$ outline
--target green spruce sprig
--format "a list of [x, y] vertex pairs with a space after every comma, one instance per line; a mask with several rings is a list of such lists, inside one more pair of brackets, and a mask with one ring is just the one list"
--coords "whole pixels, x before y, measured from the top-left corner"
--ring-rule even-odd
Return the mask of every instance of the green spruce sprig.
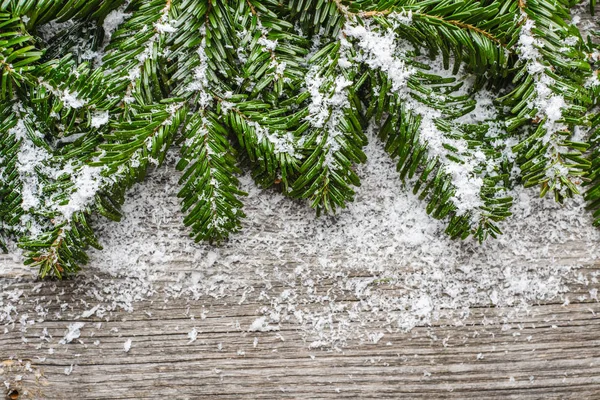
[[306, 199], [317, 213], [334, 213], [352, 201], [360, 181], [355, 165], [366, 162], [367, 129], [373, 130], [396, 163], [399, 176], [423, 201], [430, 216], [447, 221], [447, 233], [454, 238], [474, 237], [480, 241], [500, 234], [501, 221], [511, 215], [513, 185], [540, 186], [541, 196], [552, 191], [558, 202], [580, 193], [585, 183], [585, 196], [600, 223], [600, 205], [598, 117], [588, 111], [599, 99], [593, 42], [585, 42], [569, 20], [570, 2], [539, 0], [427, 0], [289, 0], [150, 0], [37, 1], [3, 0], [0, 7], [0, 247], [16, 240], [25, 253], [27, 263], [39, 267], [40, 275], [62, 277], [75, 273], [87, 261], [86, 248], [99, 246], [89, 222], [94, 212], [118, 221], [127, 189], [144, 179], [149, 169], [161, 165], [171, 147], [179, 148], [178, 168], [181, 172], [179, 196], [186, 226], [194, 239], [220, 243], [242, 227], [244, 195], [237, 177], [246, 168], [260, 187], [276, 186], [290, 198]]

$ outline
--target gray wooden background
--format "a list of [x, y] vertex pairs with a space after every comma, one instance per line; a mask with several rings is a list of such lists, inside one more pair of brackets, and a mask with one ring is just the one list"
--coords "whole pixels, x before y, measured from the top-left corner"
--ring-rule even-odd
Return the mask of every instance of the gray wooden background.
[[[258, 237], [231, 266], [213, 267], [196, 255], [178, 214], [166, 219], [170, 209], [158, 216], [150, 211], [169, 206], [177, 208], [177, 199], [169, 192], [156, 203], [144, 205], [143, 189], [138, 188], [130, 198], [138, 212], [132, 217], [135, 230], [128, 233], [124, 224], [104, 224], [100, 237], [112, 241], [104, 251], [93, 253], [93, 260], [106, 267], [128, 257], [126, 247], [145, 243], [183, 250], [167, 264], [156, 262], [161, 271], [156, 282], [149, 283], [149, 275], [114, 276], [91, 264], [74, 280], [40, 282], [11, 255], [0, 255], [0, 383], [8, 398], [72, 399], [301, 398], [443, 398], [600, 399], [600, 306], [597, 295], [600, 250], [592, 243], [569, 236], [570, 232], [557, 232], [557, 241], [539, 244], [546, 249], [535, 255], [531, 269], [552, 265], [578, 265], [582, 268], [571, 271], [566, 294], [525, 306], [492, 306], [488, 297], [466, 309], [442, 307], [435, 319], [423, 321], [410, 331], [384, 330], [386, 314], [367, 310], [343, 329], [360, 334], [344, 342], [329, 341], [322, 346], [311, 346], [320, 338], [293, 318], [270, 325], [260, 324], [261, 318], [274, 307], [274, 299], [262, 296], [262, 292], [280, 294], [303, 278], [295, 273], [299, 251], [309, 244], [307, 238], [287, 236], [286, 223], [260, 206], [261, 197], [250, 199], [246, 212], [251, 216], [247, 236]], [[311, 302], [300, 299], [303, 309], [327, 309], [329, 304], [344, 305], [349, 311], [366, 300], [353, 290], [339, 291], [340, 283], [370, 277], [374, 272], [367, 267], [351, 271], [352, 276], [322, 275], [314, 289], [325, 296]], [[190, 271], [212, 270], [202, 277], [215, 286], [195, 293], [185, 293], [178, 285], [191, 278]], [[150, 192], [161, 193], [173, 177], [169, 168], [148, 182]], [[380, 282], [375, 288], [391, 297], [403, 295], [405, 288]], [[61, 344], [71, 324], [85, 324], [69, 343]], [[150, 261], [142, 246], [140, 257], [133, 260], [133, 266]], [[386, 334], [378, 341], [363, 333], [370, 329]], [[243, 281], [220, 291], [220, 280]], [[313, 257], [303, 261], [316, 265], [312, 273], [317, 280], [319, 260]], [[264, 250], [274, 245], [284, 250], [276, 257]], [[553, 280], [553, 270], [535, 284]], [[393, 273], [409, 273], [409, 267], [402, 267]], [[195, 329], [197, 335], [193, 342], [188, 334]], [[477, 288], [477, 276], [472, 276], [472, 285]], [[268, 271], [277, 271], [266, 278], [262, 275]], [[123, 347], [131, 339], [129, 352]]]
[[[419, 324], [409, 332], [387, 331], [382, 341], [354, 340], [343, 345], [312, 347], [304, 328], [291, 320], [278, 325], [278, 330], [251, 330], [269, 302], [254, 292], [240, 305], [239, 295], [212, 296], [201, 294], [197, 297], [154, 294], [140, 282], [92, 270], [74, 280], [61, 282], [39, 282], [10, 255], [0, 255], [0, 314], [15, 316], [15, 322], [0, 327], [0, 394], [12, 399], [88, 399], [283, 398], [340, 398], [483, 399], [600, 399], [600, 306], [591, 289], [600, 271], [600, 263], [587, 260], [578, 272], [581, 279], [572, 281], [568, 290], [569, 305], [562, 296], [523, 308], [515, 307], [491, 307], [489, 302], [471, 306], [457, 325], [456, 310], [442, 310], [433, 322]], [[540, 263], [573, 263], [582, 255], [597, 252], [582, 242], [568, 240], [553, 247]], [[269, 285], [285, 286], [284, 277], [295, 267], [293, 254], [284, 254], [280, 260], [263, 260], [266, 267], [281, 268], [281, 282], [273, 281]], [[189, 272], [189, 265], [197, 261], [184, 253], [168, 266], [173, 276]], [[166, 239], [165, 247], [178, 246], [189, 239], [179, 225], [172, 225], [173, 236]], [[77, 322], [86, 323], [69, 344], [56, 343], [65, 336], [66, 327]], [[140, 231], [153, 232], [159, 223], [149, 216], [139, 222]], [[319, 290], [326, 293], [335, 290], [335, 279], [320, 282]], [[340, 301], [350, 306], [361, 300], [348, 294]], [[247, 286], [263, 284], [256, 275], [248, 275]], [[261, 259], [261, 253], [249, 253], [242, 256], [255, 261]], [[281, 237], [282, 245], [294, 243], [294, 238]], [[131, 293], [138, 293], [139, 299], [122, 299]], [[194, 329], [198, 332], [194, 342], [187, 334]], [[132, 347], [126, 353], [124, 346], [129, 338]], [[127, 304], [134, 304], [135, 312], [127, 312]], [[250, 206], [246, 213], [260, 212]], [[118, 294], [118, 287], [131, 289]], [[274, 224], [270, 229], [277, 233], [278, 226]], [[113, 288], [101, 294], [102, 287]], [[161, 190], [159, 181], [153, 189]]]
[[[588, 295], [588, 286], [573, 285], [570, 291], [571, 303], [565, 307], [560, 299], [535, 305], [528, 312], [512, 313], [510, 307], [473, 307], [461, 326], [456, 326], [455, 319], [442, 315], [435, 323], [416, 327], [408, 333], [391, 332], [379, 343], [353, 343], [339, 350], [311, 348], [293, 323], [282, 324], [279, 331], [252, 332], [238, 327], [249, 327], [260, 315], [261, 302], [229, 303], [228, 298], [171, 301], [145, 300], [136, 304], [136, 312], [115, 311], [102, 318], [95, 316], [79, 319], [94, 304], [101, 304], [92, 295], [76, 293], [81, 281], [67, 281], [41, 285], [29, 278], [19, 279], [4, 275], [0, 284], [10, 282], [11, 291], [18, 290], [18, 307], [31, 313], [0, 337], [0, 380], [5, 386], [1, 390], [18, 398], [85, 399], [200, 398], [407, 398], [600, 399], [600, 307], [596, 299], [577, 300], [579, 295]], [[77, 321], [86, 321], [80, 336], [67, 345], [57, 345], [68, 324]], [[34, 312], [36, 304], [46, 304], [47, 314], [40, 316]], [[581, 272], [588, 275], [598, 272], [598, 265], [588, 265]], [[196, 341], [191, 344], [186, 332], [198, 330]], [[52, 337], [53, 346], [41, 344], [40, 336]], [[125, 338], [132, 338], [131, 350], [124, 352]], [[44, 319], [27, 330], [28, 320]]]

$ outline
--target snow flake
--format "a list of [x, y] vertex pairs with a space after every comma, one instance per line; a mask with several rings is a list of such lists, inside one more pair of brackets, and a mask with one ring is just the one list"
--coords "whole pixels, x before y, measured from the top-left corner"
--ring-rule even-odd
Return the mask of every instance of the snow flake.
[[161, 23], [159, 22], [154, 24], [155, 29], [160, 33], [172, 33], [178, 31], [169, 23]]
[[68, 325], [67, 332], [64, 336], [63, 339], [61, 339], [59, 343], [62, 344], [66, 344], [71, 342], [71, 341], [80, 337], [80, 331], [85, 325], [85, 323], [80, 322], [76, 322]]
[[193, 342], [196, 341], [198, 334], [198, 332], [196, 328], [194, 327], [187, 335], [189, 339], [188, 344]]
[[270, 325], [266, 317], [263, 316], [258, 318], [252, 323], [248, 329], [249, 332], [261, 332], [278, 331], [280, 327], [276, 326]]
[[101, 111], [96, 111], [92, 113], [92, 116], [90, 124], [93, 128], [99, 128], [102, 126], [107, 124], [109, 120], [109, 113], [106, 109], [105, 111], [99, 110]]

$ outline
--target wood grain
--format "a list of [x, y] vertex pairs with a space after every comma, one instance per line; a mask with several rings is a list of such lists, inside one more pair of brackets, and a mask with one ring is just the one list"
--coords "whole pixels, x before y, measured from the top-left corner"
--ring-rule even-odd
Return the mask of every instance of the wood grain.
[[[596, 300], [575, 301], [565, 306], [558, 300], [536, 305], [526, 312], [514, 312], [509, 308], [481, 306], [472, 308], [458, 327], [452, 310], [444, 311], [433, 324], [417, 327], [407, 333], [388, 331], [379, 343], [357, 342], [337, 350], [308, 347], [310, 342], [293, 323], [281, 324], [280, 330], [272, 332], [248, 332], [247, 328], [260, 314], [261, 302], [251, 298], [244, 304], [232, 304], [232, 298], [164, 301], [159, 295], [136, 304], [136, 312], [112, 311], [102, 317], [78, 318], [95, 300], [91, 298], [74, 297], [66, 308], [61, 308], [62, 300], [53, 305], [51, 300], [63, 291], [66, 298], [81, 284], [78, 280], [40, 284], [26, 277], [3, 276], [0, 285], [23, 291], [18, 307], [31, 312], [34, 304], [48, 304], [43, 321], [25, 330], [18, 324], [0, 337], [0, 352], [3, 361], [0, 377], [8, 386], [7, 395], [19, 391], [19, 398], [77, 399], [206, 398], [395, 398], [502, 398], [535, 399], [600, 398], [600, 306]], [[79, 338], [65, 346], [55, 343], [65, 334], [65, 327], [78, 319], [86, 323]], [[53, 338], [50, 344], [40, 346], [40, 334], [43, 329]], [[571, 286], [572, 297], [588, 291], [587, 285]], [[591, 276], [599, 270], [597, 265], [590, 265], [582, 272]], [[187, 334], [194, 327], [198, 332], [197, 339], [191, 344]], [[132, 347], [127, 353], [122, 349], [126, 339], [132, 339]], [[206, 318], [189, 318], [204, 313]], [[48, 347], [54, 347], [54, 354], [48, 354]], [[5, 266], [13, 261], [2, 259]], [[73, 365], [69, 376], [64, 373]], [[347, 297], [346, 302], [358, 301]]]

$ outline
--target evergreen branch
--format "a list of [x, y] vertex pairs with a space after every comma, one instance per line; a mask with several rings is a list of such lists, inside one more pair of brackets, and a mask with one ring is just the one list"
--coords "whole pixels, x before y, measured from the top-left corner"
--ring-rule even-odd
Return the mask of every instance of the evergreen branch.
[[339, 7], [341, 3], [335, 0], [289, 0], [285, 5], [286, 10], [290, 13], [291, 20], [299, 25], [308, 36], [321, 35], [332, 37], [337, 37], [346, 19], [343, 10]]
[[243, 205], [238, 197], [245, 194], [238, 189], [238, 182], [234, 175], [240, 172], [235, 163], [235, 152], [227, 139], [227, 130], [219, 123], [216, 115], [204, 110], [192, 115], [185, 129], [185, 135], [186, 139], [181, 150], [182, 157], [177, 165], [177, 169], [185, 171], [180, 180], [182, 187], [178, 194], [182, 199], [182, 211], [188, 215], [184, 218], [184, 225], [193, 227], [191, 235], [196, 241], [207, 240], [220, 242], [228, 237], [229, 233], [237, 231], [241, 228], [240, 219], [245, 216], [241, 210]]
[[551, 3], [544, 0], [531, 0], [519, 3], [521, 15], [520, 30], [513, 41], [518, 55], [517, 72], [513, 80], [516, 87], [511, 93], [499, 99], [500, 104], [511, 107], [511, 113], [515, 116], [507, 120], [508, 131], [513, 131], [530, 121], [535, 127], [513, 150], [517, 154], [525, 186], [541, 186], [541, 196], [551, 191], [559, 202], [578, 193], [582, 179], [590, 163], [582, 156], [589, 145], [573, 140], [574, 129], [586, 129], [588, 123], [585, 118], [586, 106], [591, 103], [583, 84], [590, 73], [590, 67], [585, 58], [582, 48], [583, 44], [579, 33], [568, 27], [564, 20], [568, 15], [568, 4], [564, 2]]
[[278, 18], [275, 12], [280, 6], [276, 1], [259, 2], [252, 0], [246, 0], [245, 7], [239, 6], [232, 19], [239, 22], [235, 29], [241, 39], [237, 45], [239, 49], [246, 49], [237, 53], [240, 67], [238, 71], [240, 85], [234, 89], [237, 94], [219, 100], [220, 108], [225, 116], [232, 131], [236, 134], [239, 144], [245, 151], [253, 167], [253, 177], [262, 186], [267, 187], [280, 182], [286, 193], [299, 168], [299, 157], [296, 131], [301, 124], [299, 113], [294, 111], [299, 97], [299, 90], [305, 74], [306, 40], [293, 33], [294, 25]]
[[[186, 51], [182, 45], [175, 52], [179, 67], [174, 74], [174, 79], [179, 81], [174, 92], [189, 99], [199, 109], [212, 108], [223, 120], [237, 137], [239, 145], [246, 153], [253, 166], [253, 175], [256, 181], [266, 187], [280, 181], [287, 188], [289, 179], [297, 168], [295, 137], [292, 132], [298, 124], [298, 118], [292, 117], [285, 121], [285, 115], [290, 113], [289, 99], [285, 99], [282, 104], [271, 92], [282, 93], [286, 81], [292, 85], [303, 76], [300, 68], [301, 58], [289, 49], [294, 44], [294, 35], [278, 42], [277, 37], [283, 36], [281, 29], [293, 29], [290, 25], [273, 19], [271, 11], [263, 3], [241, 2], [234, 15], [221, 19], [227, 21], [237, 21], [235, 28], [227, 22], [221, 28], [234, 30], [239, 33], [230, 35], [239, 39], [232, 48], [248, 50], [233, 53], [226, 46], [222, 55], [209, 51], [211, 36], [205, 22], [198, 15], [210, 15], [216, 8], [199, 10], [204, 13], [186, 17], [187, 9], [180, 15], [180, 21], [186, 21], [186, 27], [201, 32], [200, 45], [191, 52], [191, 44]], [[270, 99], [272, 104], [252, 99], [260, 96]], [[239, 58], [239, 67], [235, 67], [229, 60]], [[183, 43], [176, 35], [173, 41]], [[248, 94], [232, 94], [238, 92], [251, 92]], [[225, 15], [226, 10], [220, 10], [221, 15]], [[230, 86], [232, 79], [236, 84]]]
[[[87, 221], [93, 212], [118, 221], [127, 188], [144, 178], [150, 164], [160, 165], [174, 142], [182, 145], [178, 167], [182, 172], [179, 195], [187, 226], [196, 240], [222, 241], [240, 229], [243, 217], [238, 164], [248, 163], [255, 181], [265, 187], [277, 185], [290, 197], [309, 199], [318, 213], [344, 207], [361, 183], [353, 165], [364, 162], [365, 126], [376, 126], [387, 153], [395, 159], [400, 178], [425, 202], [428, 214], [448, 222], [447, 234], [460, 239], [472, 235], [480, 241], [500, 233], [498, 223], [510, 215], [512, 200], [506, 191], [511, 179], [542, 187], [542, 194], [552, 190], [559, 201], [587, 185], [585, 196], [600, 226], [600, 180], [598, 118], [587, 109], [598, 102], [600, 86], [597, 74], [598, 50], [590, 42], [586, 48], [577, 28], [567, 23], [570, 0], [451, 0], [225, 0], [70, 0], [0, 0], [0, 247], [13, 240], [27, 252], [27, 263], [38, 267], [42, 276], [68, 276], [87, 261], [86, 248], [98, 245]], [[443, 66], [420, 55], [424, 51], [442, 60]], [[502, 93], [496, 110], [490, 93]], [[452, 60], [455, 72], [446, 72]]]
[[461, 62], [465, 62], [470, 68], [477, 72], [489, 71], [495, 74], [502, 71], [507, 65], [506, 51], [501, 40], [489, 32], [470, 24], [454, 20], [452, 16], [432, 15], [409, 9], [400, 13], [391, 14], [385, 18], [378, 17], [374, 19], [385, 28], [391, 28], [393, 24], [399, 22], [396, 29], [400, 35], [408, 39], [417, 48], [423, 46], [429, 49], [432, 57], [441, 52], [444, 62], [444, 67], [448, 68], [451, 58], [455, 58], [454, 73], [458, 72]]
[[98, 150], [93, 158], [87, 164], [92, 167], [101, 168], [102, 174], [102, 184], [94, 194], [96, 211], [110, 220], [121, 221], [120, 207], [124, 201], [125, 191], [135, 183], [144, 180], [150, 163], [158, 166], [162, 164], [180, 126], [184, 121], [187, 111], [187, 105], [179, 101], [175, 101], [171, 103], [157, 104], [149, 106], [142, 106], [132, 105], [121, 120], [110, 123], [111, 132], [102, 135], [103, 139], [102, 143], [97, 146]]
[[221, 102], [220, 108], [225, 115], [228, 126], [236, 135], [239, 144], [245, 151], [253, 167], [253, 178], [264, 187], [268, 187], [280, 182], [286, 191], [295, 177], [299, 166], [298, 142], [297, 134], [292, 130], [299, 125], [301, 116], [298, 114], [290, 115], [283, 114], [287, 111], [286, 107], [272, 110], [269, 105], [255, 100], [246, 101], [245, 96], [239, 95], [234, 98], [230, 98]]
[[371, 73], [373, 91], [371, 99], [378, 109], [370, 111], [381, 124], [380, 137], [385, 143], [386, 151], [394, 158], [398, 159], [397, 168], [403, 180], [414, 180], [413, 192], [428, 201], [427, 212], [439, 219], [449, 217], [448, 233], [453, 237], [465, 238], [473, 233], [481, 242], [489, 235], [495, 236], [500, 232], [495, 223], [510, 215], [509, 210], [513, 200], [504, 193], [501, 185], [506, 178], [498, 166], [500, 157], [490, 146], [485, 144], [481, 134], [477, 137], [467, 131], [471, 128], [452, 121], [473, 110], [473, 102], [467, 96], [454, 96], [449, 93], [456, 89], [453, 79], [442, 78], [426, 73], [427, 67], [412, 60], [399, 46], [398, 39], [391, 31], [383, 32], [369, 26], [347, 25], [344, 30], [345, 35], [355, 43], [364, 62], [375, 72]]
[[123, 179], [129, 185], [144, 179], [149, 164], [161, 165], [180, 125], [183, 121], [187, 112], [187, 106], [173, 98], [171, 103], [157, 104], [146, 106], [132, 106], [129, 114], [125, 115], [122, 120], [110, 124], [111, 132], [103, 135], [103, 142], [98, 147], [101, 152], [97, 154], [97, 159], [89, 164], [91, 166], [104, 168], [103, 174], [107, 179], [115, 181]]
[[111, 90], [113, 94], [119, 96], [126, 105], [135, 102], [139, 104], [151, 104], [154, 100], [163, 98], [166, 93], [166, 83], [162, 80], [160, 60], [167, 37], [175, 30], [170, 24], [171, 0], [158, 0], [144, 1], [138, 0], [132, 2], [129, 7], [133, 14], [112, 36], [111, 42], [106, 48], [107, 53], [103, 60], [103, 68], [109, 76]]
[[590, 139], [591, 148], [590, 155], [591, 165], [587, 176], [586, 189], [584, 196], [585, 199], [588, 203], [588, 209], [592, 210], [592, 214], [594, 221], [594, 225], [600, 226], [600, 129], [597, 128], [600, 126], [600, 115], [596, 115], [592, 122], [592, 135]]
[[72, 149], [70, 158], [59, 155], [46, 143], [44, 134], [39, 129], [46, 130], [48, 126], [35, 118], [45, 113], [18, 103], [5, 106], [3, 113], [4, 119], [0, 131], [5, 132], [0, 150], [3, 157], [0, 167], [2, 181], [7, 184], [0, 191], [0, 222], [3, 227], [3, 232], [18, 236], [18, 246], [26, 250], [26, 263], [39, 267], [40, 276], [52, 275], [60, 277], [76, 272], [79, 268], [79, 264], [88, 261], [84, 250], [90, 245], [100, 248], [86, 220], [86, 216], [89, 215], [94, 193], [99, 182], [91, 168], [84, 166], [78, 156], [89, 151], [89, 147], [83, 146], [74, 149], [68, 145], [63, 149]]
[[43, 53], [35, 48], [33, 37], [26, 33], [21, 21], [18, 17], [14, 17], [9, 13], [0, 11], [0, 101], [12, 98], [15, 88], [23, 86], [26, 82], [30, 83], [34, 81], [32, 74], [36, 67], [36, 63], [41, 57]]
[[26, 259], [25, 264], [38, 268], [40, 278], [51, 276], [61, 278], [75, 274], [80, 270], [80, 265], [88, 263], [88, 257], [85, 251], [90, 246], [102, 249], [95, 237], [87, 219], [90, 211], [75, 213], [69, 223], [61, 224], [52, 229], [34, 237], [24, 237], [18, 242], [19, 247], [26, 251]]
[[286, 84], [293, 91], [298, 82], [304, 78], [305, 71], [303, 67], [304, 62], [303, 58], [308, 52], [306, 48], [307, 41], [293, 32], [294, 26], [288, 22], [277, 18], [277, 14], [267, 7], [275, 8], [279, 5], [273, 1], [266, 1], [247, 0], [247, 4], [250, 10], [245, 7], [239, 7], [233, 17], [233, 21], [240, 21], [235, 30], [240, 39], [237, 54], [240, 60], [241, 68], [240, 73], [244, 80], [240, 86], [240, 91], [250, 92], [250, 98], [256, 98], [259, 93], [265, 97], [271, 97], [273, 93], [278, 96], [282, 96]]
[[590, 145], [587, 157], [591, 164], [584, 179], [585, 192], [584, 197], [588, 204], [588, 209], [592, 211], [593, 222], [595, 226], [600, 226], [600, 128], [600, 114], [598, 113], [597, 106], [600, 101], [600, 81], [599, 77], [600, 65], [600, 46], [597, 41], [600, 32], [593, 32], [591, 37], [588, 37], [588, 41], [586, 51], [588, 55], [588, 60], [592, 68], [592, 73], [584, 86], [588, 90], [594, 106], [588, 113], [588, 118], [591, 122], [591, 128], [588, 134], [588, 141]]
[[360, 103], [357, 93], [363, 81], [353, 68], [349, 68], [354, 61], [352, 51], [345, 41], [338, 41], [326, 46], [311, 58], [312, 66], [306, 77], [306, 89], [310, 96], [305, 119], [309, 124], [308, 129], [303, 133], [302, 144], [306, 156], [299, 171], [299, 178], [293, 183], [292, 197], [308, 198], [319, 216], [321, 211], [335, 212], [337, 207], [344, 208], [346, 203], [353, 200], [354, 192], [351, 186], [360, 186], [360, 180], [353, 168], [353, 164], [365, 162], [366, 157], [362, 150], [367, 140], [363, 132], [360, 114]]
[[[458, 2], [454, 4], [449, 8], [447, 4], [440, 2], [434, 2], [430, 1], [419, 4], [420, 8], [415, 7], [409, 2], [403, 1], [396, 5], [390, 7], [389, 1], [384, 2], [389, 8], [382, 10], [374, 10], [370, 11], [360, 10], [361, 4], [358, 2], [352, 4], [353, 8], [360, 11], [351, 12], [348, 7], [345, 7], [340, 0], [335, 0], [337, 7], [346, 17], [351, 18], [359, 17], [365, 19], [379, 17], [400, 17], [401, 22], [412, 22], [416, 17], [425, 21], [430, 20], [436, 21], [435, 24], [440, 24], [454, 27], [471, 32], [485, 37], [499, 45], [504, 47], [504, 43], [495, 35], [491, 32], [475, 25], [475, 23], [468, 23], [454, 18], [459, 17], [472, 19], [475, 15], [478, 23], [480, 24], [496, 17], [497, 7], [494, 6], [492, 12], [488, 9], [481, 7], [475, 2]], [[442, 5], [446, 14], [435, 14], [425, 11], [433, 6]], [[374, 7], [378, 7], [378, 5], [368, 2], [369, 6]], [[448, 16], [448, 11], [454, 12]], [[436, 7], [432, 7], [434, 13]], [[465, 8], [471, 8], [466, 11]]]
[[0, 3], [0, 12], [5, 11], [19, 17], [24, 17], [27, 21], [26, 25], [30, 28], [36, 26], [40, 26], [54, 20], [61, 22], [71, 19], [86, 19], [84, 18], [99, 19], [104, 18], [107, 14], [121, 5], [126, 0], [75, 0], [71, 1], [57, 0], [34, 0], [30, 1], [14, 0], [5, 0]]
[[[172, 38], [175, 50], [172, 54], [177, 67], [173, 75], [173, 80], [177, 82], [175, 92], [186, 98], [191, 107], [188, 122], [183, 130], [184, 144], [181, 150], [182, 157], [176, 167], [185, 172], [179, 182], [182, 186], [178, 195], [182, 200], [182, 211], [187, 214], [183, 222], [192, 229], [191, 235], [196, 241], [205, 240], [220, 242], [227, 238], [229, 234], [240, 229], [244, 215], [239, 197], [246, 194], [238, 189], [239, 184], [234, 175], [240, 172], [236, 165], [235, 152], [228, 139], [229, 133], [223, 123], [227, 119], [223, 118], [221, 107], [215, 107], [215, 100], [223, 102], [222, 96], [231, 93], [228, 86], [224, 86], [225, 78], [234, 74], [230, 60], [234, 59], [229, 46], [222, 47], [222, 43], [211, 45], [218, 39], [206, 27], [211, 25], [229, 30], [230, 17], [221, 18], [229, 13], [226, 8], [188, 4], [183, 4], [181, 8], [176, 7], [174, 11], [179, 23]], [[200, 33], [200, 41], [186, 41], [190, 31]], [[217, 108], [218, 115], [210, 109]], [[207, 42], [214, 51], [209, 50]], [[214, 68], [220, 65], [221, 69]]]
[[450, 57], [455, 57], [454, 72], [457, 72], [461, 62], [465, 63], [476, 72], [490, 71], [494, 73], [502, 73], [507, 64], [507, 53], [503, 39], [506, 34], [512, 14], [503, 14], [498, 3], [493, 3], [486, 6], [478, 2], [460, 1], [450, 4], [445, 1], [431, 0], [422, 2], [406, 1], [391, 2], [382, 0], [379, 4], [369, 1], [352, 2], [350, 7], [342, 6], [340, 1], [336, 1], [340, 10], [350, 21], [368, 19], [373, 19], [385, 29], [395, 30], [417, 48], [424, 47], [428, 48], [433, 56], [440, 52], [444, 61], [444, 67], [448, 68]]
[[21, 190], [22, 185], [17, 165], [21, 139], [17, 137], [13, 129], [17, 125], [18, 121], [16, 113], [12, 111], [12, 103], [6, 103], [0, 107], [0, 132], [4, 132], [0, 137], [0, 231], [2, 235], [0, 238], [0, 247], [6, 250], [6, 241], [11, 237], [19, 233], [19, 221], [23, 215]]

